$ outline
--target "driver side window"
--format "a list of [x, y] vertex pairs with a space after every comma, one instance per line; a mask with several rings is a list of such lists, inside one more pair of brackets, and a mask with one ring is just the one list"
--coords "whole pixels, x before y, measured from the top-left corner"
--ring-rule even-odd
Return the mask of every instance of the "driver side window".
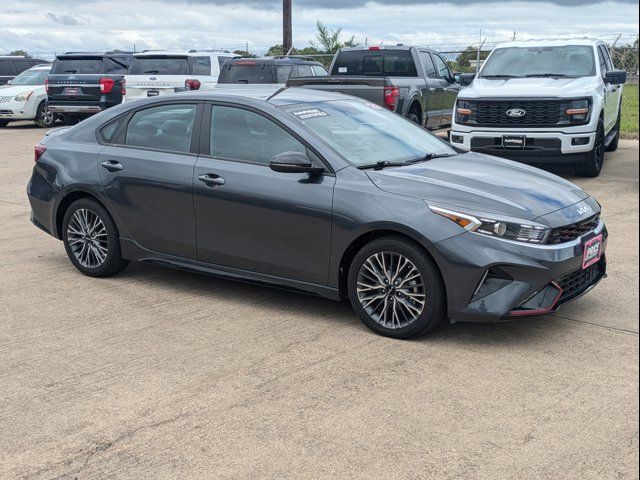
[[451, 80], [451, 74], [446, 64], [439, 55], [432, 54], [435, 64], [437, 70], [440, 77], [447, 80]]
[[216, 105], [212, 106], [210, 152], [212, 157], [265, 165], [269, 164], [273, 156], [285, 152], [295, 152], [306, 153], [306, 147], [289, 133], [269, 119], [251, 111], [239, 108]]

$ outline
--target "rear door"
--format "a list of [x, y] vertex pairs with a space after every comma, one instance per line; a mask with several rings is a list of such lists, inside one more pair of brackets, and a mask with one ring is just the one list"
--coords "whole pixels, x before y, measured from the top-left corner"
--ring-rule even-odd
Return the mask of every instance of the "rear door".
[[193, 171], [197, 156], [196, 151], [198, 139], [200, 108], [197, 102], [173, 102], [139, 109], [101, 130], [102, 139], [106, 146], [99, 156], [98, 166], [101, 182], [114, 210], [128, 230], [134, 241], [147, 250], [193, 259], [196, 255], [195, 230], [192, 189]]
[[189, 57], [185, 55], [147, 55], [141, 56], [135, 55], [126, 77], [126, 92], [125, 101], [141, 98], [153, 97], [175, 93], [176, 89], [184, 89], [189, 72]]
[[53, 65], [48, 78], [48, 102], [53, 105], [68, 103], [80, 104], [87, 103], [98, 103], [101, 97], [100, 85], [99, 83], [102, 76], [103, 62], [102, 56], [61, 56], [57, 58]]
[[441, 127], [452, 125], [452, 113], [460, 87], [457, 83], [456, 85], [454, 78], [444, 60], [438, 55], [432, 52], [431, 53], [438, 76], [439, 86], [442, 90], [442, 101], [440, 123]]
[[209, 263], [274, 276], [325, 285], [327, 281], [331, 236], [331, 211], [335, 176], [274, 172], [267, 166], [273, 156], [286, 151], [309, 152], [310, 157], [315, 158], [301, 140], [271, 119], [257, 112], [238, 107], [214, 105], [205, 116], [203, 136], [210, 137], [206, 154], [199, 157], [194, 174], [194, 201], [197, 227], [198, 259]]

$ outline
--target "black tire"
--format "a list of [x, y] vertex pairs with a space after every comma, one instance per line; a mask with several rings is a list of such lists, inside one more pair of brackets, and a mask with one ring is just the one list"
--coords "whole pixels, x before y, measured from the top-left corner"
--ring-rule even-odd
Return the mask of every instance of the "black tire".
[[413, 111], [412, 111], [407, 115], [407, 119], [417, 124], [417, 125], [421, 125], [421, 121], [418, 115]]
[[9, 124], [9, 120], [0, 120], [0, 128], [6, 127]]
[[621, 117], [621, 107], [620, 105], [618, 115], [616, 123], [614, 129], [616, 132], [615, 136], [606, 148], [606, 152], [612, 152], [617, 151], [620, 137]]
[[[433, 260], [418, 244], [406, 238], [397, 236], [390, 236], [377, 239], [364, 246], [355, 256], [350, 266], [348, 278], [348, 291], [351, 305], [366, 326], [378, 334], [393, 338], [404, 339], [425, 333], [446, 319], [446, 297], [445, 288], [440, 273]], [[395, 269], [393, 262], [394, 255], [407, 260], [411, 263], [405, 271], [408, 276], [404, 279], [403, 284], [411, 277], [411, 269], [415, 268], [421, 277], [413, 282], [421, 281], [423, 287], [420, 291], [413, 289], [413, 295], [420, 293], [425, 299], [421, 312], [415, 314], [415, 318], [402, 325], [398, 314], [398, 325], [389, 326], [380, 318], [376, 319], [371, 311], [375, 309], [375, 303], [367, 305], [369, 298], [361, 299], [358, 295], [369, 295], [369, 293], [358, 292], [358, 286], [367, 290], [371, 290], [366, 282], [374, 276], [368, 276], [365, 264], [375, 256], [384, 253], [389, 261], [387, 276], [393, 280]], [[408, 286], [402, 289], [387, 284], [389, 290], [382, 294], [382, 288], [370, 294], [386, 296], [387, 300], [378, 300], [382, 302], [392, 302], [392, 322], [395, 322], [395, 311], [412, 312], [404, 306], [410, 298], [402, 292], [415, 287]], [[394, 297], [404, 297], [397, 300], [398, 308]], [[373, 281], [375, 285], [378, 289], [378, 282]], [[413, 303], [414, 307], [420, 305]]]
[[[63, 219], [62, 236], [66, 252], [71, 262], [81, 273], [93, 277], [105, 277], [113, 275], [121, 271], [128, 265], [128, 261], [122, 258], [118, 230], [113, 220], [107, 211], [98, 203], [92, 199], [84, 198], [72, 203], [66, 211]], [[84, 212], [89, 212], [99, 218], [106, 232], [96, 236], [106, 253], [102, 261], [94, 254], [94, 265], [83, 264], [77, 250], [81, 248], [84, 241], [78, 242], [79, 235], [72, 233], [76, 225], [74, 217], [77, 211], [80, 216]], [[81, 236], [89, 239], [88, 235]]]
[[604, 119], [600, 119], [598, 123], [596, 138], [593, 150], [589, 152], [588, 159], [586, 162], [575, 165], [575, 171], [577, 175], [585, 177], [597, 177], [601, 172], [604, 162], [605, 146]]
[[38, 126], [42, 128], [49, 128], [53, 126], [55, 122], [55, 114], [49, 111], [45, 101], [42, 101], [38, 106], [36, 117], [33, 122]]

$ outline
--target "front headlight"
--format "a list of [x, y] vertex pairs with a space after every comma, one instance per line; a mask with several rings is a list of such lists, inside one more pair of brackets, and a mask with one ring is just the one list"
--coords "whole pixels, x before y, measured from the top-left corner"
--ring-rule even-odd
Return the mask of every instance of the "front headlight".
[[484, 215], [479, 215], [460, 212], [429, 205], [432, 212], [450, 220], [457, 224], [462, 228], [468, 231], [494, 237], [527, 243], [542, 244], [546, 239], [549, 231], [548, 227], [530, 222], [521, 222], [510, 219], [488, 218]]
[[567, 117], [571, 123], [587, 123], [590, 117], [591, 109], [591, 100], [587, 98], [583, 99], [572, 100], [569, 105], [565, 112]]
[[14, 101], [21, 102], [27, 102], [33, 93], [33, 91], [24, 91], [14, 97]]

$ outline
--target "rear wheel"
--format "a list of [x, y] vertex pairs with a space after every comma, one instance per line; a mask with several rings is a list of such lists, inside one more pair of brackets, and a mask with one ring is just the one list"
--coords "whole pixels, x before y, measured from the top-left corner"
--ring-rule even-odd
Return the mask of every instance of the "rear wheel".
[[62, 232], [65, 249], [70, 260], [78, 270], [86, 275], [96, 277], [106, 277], [119, 272], [127, 266], [128, 261], [123, 259], [121, 255], [119, 236], [116, 226], [108, 212], [98, 203], [90, 199], [81, 199], [72, 203], [65, 213]]
[[0, 128], [5, 127], [9, 124], [9, 121], [7, 120], [0, 120]]
[[350, 268], [348, 282], [350, 300], [353, 308], [367, 327], [379, 334], [390, 337], [404, 339], [429, 331], [445, 318], [445, 290], [440, 274], [433, 261], [416, 243], [401, 237], [386, 237], [372, 241], [355, 256]]
[[47, 128], [52, 127], [55, 122], [55, 115], [48, 108], [45, 101], [42, 101], [39, 105], [37, 111], [36, 117], [34, 121], [36, 125], [43, 128]]
[[407, 116], [408, 119], [413, 122], [419, 125], [421, 125], [421, 121], [419, 116], [418, 115], [415, 111], [411, 111]]
[[601, 118], [598, 123], [598, 124], [594, 148], [589, 154], [586, 162], [578, 164], [575, 167], [576, 174], [586, 177], [598, 177], [603, 167], [605, 150], [605, 143], [604, 122]]

